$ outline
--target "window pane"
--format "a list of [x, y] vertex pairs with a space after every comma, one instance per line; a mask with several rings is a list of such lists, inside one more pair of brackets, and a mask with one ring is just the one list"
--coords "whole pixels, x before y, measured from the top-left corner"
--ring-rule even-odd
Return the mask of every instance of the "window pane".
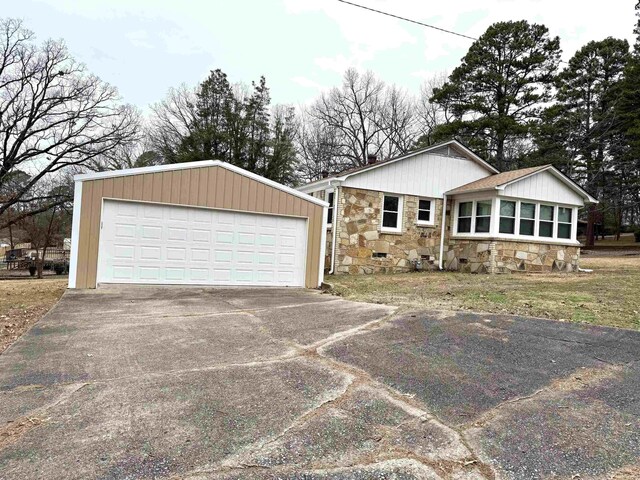
[[398, 213], [387, 212], [383, 212], [383, 227], [396, 228], [397, 228]]
[[558, 238], [570, 239], [571, 237], [571, 224], [564, 224], [560, 223], [559, 225], [558, 223]]
[[[572, 211], [573, 210], [569, 208], [559, 207], [558, 214], [558, 221], [560, 222], [571, 223]], [[566, 238], [568, 237], [564, 237], [562, 238]]]
[[334, 193], [335, 192], [329, 192], [327, 202], [329, 203], [329, 207], [327, 210], [327, 223], [332, 225], [333, 215]]
[[513, 234], [515, 231], [515, 218], [502, 217], [500, 218], [499, 227], [499, 232], [502, 233]]
[[529, 203], [521, 203], [520, 214], [521, 218], [532, 219], [536, 218], [535, 217], [535, 204]]
[[459, 204], [459, 212], [458, 216], [461, 217], [470, 217], [472, 214], [472, 202], [464, 202]]
[[470, 217], [467, 217], [463, 218], [459, 218], [458, 221], [458, 230], [457, 228], [458, 233], [470, 233], [471, 229], [471, 219]]
[[476, 227], [475, 229], [476, 233], [484, 233], [489, 232], [490, 228], [490, 217], [479, 217], [477, 218], [476, 219]]
[[520, 227], [519, 234], [522, 235], [526, 235], [533, 236], [534, 234], [534, 220], [522, 219], [521, 219], [520, 223]]
[[419, 200], [419, 210], [430, 210], [431, 206], [431, 201], [429, 200]]
[[388, 211], [397, 212], [399, 203], [399, 198], [395, 196], [386, 196], [385, 194], [384, 201], [384, 210]]
[[510, 217], [515, 217], [515, 215], [516, 203], [512, 201], [507, 201], [501, 200], [500, 205], [500, 214], [501, 216]]
[[554, 217], [554, 207], [546, 205], [540, 205], [540, 220], [547, 220], [552, 221]]
[[552, 237], [553, 235], [553, 223], [551, 222], [540, 222], [539, 225], [539, 236], [544, 237]]
[[419, 210], [418, 213], [418, 220], [420, 221], [429, 222], [430, 220], [430, 211], [428, 210]]
[[489, 202], [484, 201], [482, 202], [477, 202], [477, 207], [476, 216], [490, 216], [491, 214], [491, 204], [490, 200]]

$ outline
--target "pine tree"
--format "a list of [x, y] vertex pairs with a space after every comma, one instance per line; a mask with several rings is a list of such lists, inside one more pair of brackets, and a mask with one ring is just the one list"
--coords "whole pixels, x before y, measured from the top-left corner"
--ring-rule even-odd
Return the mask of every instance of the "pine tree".
[[447, 106], [458, 118], [444, 127], [440, 134], [448, 136], [455, 135], [471, 139], [474, 147], [494, 162], [499, 169], [507, 169], [513, 166], [513, 159], [508, 157], [510, 145], [529, 135], [534, 121], [540, 110], [540, 104], [551, 99], [553, 83], [560, 56], [559, 37], [549, 37], [548, 30], [544, 25], [531, 24], [524, 20], [492, 24], [479, 39], [474, 42], [458, 67], [453, 71], [445, 85], [434, 91], [433, 101]]

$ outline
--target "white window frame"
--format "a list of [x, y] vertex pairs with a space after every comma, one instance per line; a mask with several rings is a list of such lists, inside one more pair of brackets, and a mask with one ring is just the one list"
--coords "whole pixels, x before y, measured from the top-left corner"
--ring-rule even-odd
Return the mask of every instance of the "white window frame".
[[[506, 199], [499, 199], [497, 210], [497, 223], [496, 227], [498, 235], [515, 235], [519, 230], [519, 225], [517, 224], [518, 210], [519, 205], [518, 201], [514, 200]], [[500, 225], [502, 217], [506, 218], [513, 219], [514, 223], [513, 231], [512, 233], [504, 232], [500, 232]], [[504, 202], [514, 203], [514, 216], [512, 217], [504, 216], [501, 214], [502, 206], [503, 201]]]
[[[475, 198], [461, 198], [454, 200], [453, 223], [454, 227], [452, 237], [464, 239], [493, 238], [527, 242], [532, 241], [544, 243], [569, 244], [578, 245], [577, 234], [578, 206], [566, 204], [556, 204], [546, 201], [508, 197], [488, 197], [483, 196]], [[500, 204], [502, 200], [516, 202], [515, 234], [499, 233]], [[490, 228], [490, 232], [475, 233], [477, 205], [477, 201], [492, 201], [492, 216]], [[521, 218], [520, 211], [522, 202], [535, 205], [534, 222], [534, 235], [520, 235], [520, 222]], [[553, 207], [554, 218], [553, 223], [553, 237], [547, 237], [539, 236], [540, 208], [541, 204]], [[571, 238], [558, 238], [558, 225], [559, 211], [560, 207], [572, 209], [571, 224]], [[472, 203], [471, 232], [458, 233], [459, 204], [468, 202]]]
[[[335, 214], [334, 210], [336, 189], [326, 189], [325, 192], [325, 201], [330, 204], [327, 208], [328, 214], [327, 223], [327, 229], [332, 228], [333, 224], [333, 219]], [[330, 201], [330, 196], [332, 193], [334, 196], [334, 201]], [[328, 215], [330, 211], [331, 215]]]
[[[557, 240], [571, 240], [573, 231], [574, 215], [573, 208], [560, 205], [556, 205], [555, 228], [555, 232]], [[570, 238], [563, 238], [559, 237], [559, 228], [560, 224], [565, 225], [569, 225], [570, 229]], [[559, 212], [560, 214], [560, 208], [569, 209], [571, 217], [570, 222], [561, 222]]]
[[[558, 206], [546, 202], [538, 203], [537, 234], [539, 238], [544, 239], [557, 239], [557, 212]], [[552, 213], [553, 217], [551, 221], [541, 219], [540, 212], [542, 206], [552, 208]], [[551, 223], [551, 236], [541, 236], [539, 231], [540, 229], [540, 225], [542, 222], [547, 223]]]
[[[476, 235], [490, 235], [495, 222], [493, 221], [494, 213], [494, 209], [495, 203], [493, 199], [479, 199], [473, 201], [473, 221], [472, 219], [473, 227], [472, 232]], [[478, 203], [489, 203], [489, 215], [484, 215], [480, 218], [489, 218], [489, 230], [486, 232], [476, 232], [478, 213]]]
[[[435, 208], [436, 204], [435, 199], [427, 197], [418, 197], [416, 215], [416, 225], [423, 226], [435, 226]], [[429, 221], [424, 221], [419, 219], [420, 205], [420, 201], [429, 201], [430, 203], [429, 217]]]
[[[399, 194], [385, 193], [383, 195], [382, 202], [380, 210], [380, 231], [383, 233], [401, 233], [403, 225], [403, 216], [404, 196]], [[396, 227], [387, 227], [383, 226], [384, 220], [384, 205], [386, 197], [394, 197], [398, 198], [398, 205], [397, 220]]]
[[[455, 204], [454, 217], [455, 232], [459, 235], [474, 235], [475, 225], [475, 201], [471, 200], [465, 200], [461, 201], [457, 201]], [[471, 213], [470, 217], [465, 216], [461, 218], [469, 218], [471, 219], [469, 232], [458, 232], [459, 224], [458, 222], [460, 217], [459, 214], [460, 209], [459, 208], [461, 203], [471, 203]]]

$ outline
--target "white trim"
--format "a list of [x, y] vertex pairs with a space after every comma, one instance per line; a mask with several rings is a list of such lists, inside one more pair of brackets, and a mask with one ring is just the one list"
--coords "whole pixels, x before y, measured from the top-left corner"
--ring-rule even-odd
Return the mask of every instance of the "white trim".
[[[435, 226], [435, 213], [436, 203], [434, 198], [428, 197], [417, 197], [417, 203], [415, 224], [418, 226]], [[427, 200], [430, 202], [429, 217], [429, 221], [423, 221], [419, 220], [420, 204], [420, 200]]]
[[[402, 233], [403, 225], [403, 217], [404, 197], [403, 195], [391, 194], [383, 193], [382, 205], [380, 211], [381, 215], [380, 220], [380, 233], [388, 233], [395, 234]], [[394, 197], [398, 197], [398, 205], [397, 220], [396, 227], [384, 227], [384, 201], [386, 196]], [[392, 214], [394, 212], [388, 211]]]
[[71, 246], [69, 271], [68, 288], [72, 289], [76, 289], [78, 260], [79, 245], [80, 223], [82, 196], [82, 181], [75, 181], [74, 188], [74, 196], [72, 218]]
[[167, 171], [218, 166], [255, 180], [269, 186], [286, 192], [315, 204], [322, 206], [328, 206], [328, 204], [322, 200], [318, 199], [300, 191], [265, 178], [261, 176], [226, 162], [218, 160], [205, 160], [203, 161], [145, 167], [117, 170], [76, 175], [74, 178], [75, 182], [100, 179], [162, 172]]

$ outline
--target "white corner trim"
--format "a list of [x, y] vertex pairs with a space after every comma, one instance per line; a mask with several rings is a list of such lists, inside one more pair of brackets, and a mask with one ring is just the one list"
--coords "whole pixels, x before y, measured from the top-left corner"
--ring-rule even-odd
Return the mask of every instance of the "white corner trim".
[[226, 162], [218, 160], [205, 160], [203, 161], [191, 162], [126, 169], [75, 175], [73, 179], [77, 182], [100, 179], [144, 174], [185, 169], [199, 168], [217, 166], [239, 174], [308, 201], [321, 206], [328, 206], [328, 203], [300, 191], [265, 178], [261, 176]]
[[74, 190], [74, 196], [72, 218], [71, 246], [69, 272], [68, 288], [72, 289], [76, 288], [77, 271], [78, 263], [79, 241], [82, 194], [82, 181], [75, 181]]

